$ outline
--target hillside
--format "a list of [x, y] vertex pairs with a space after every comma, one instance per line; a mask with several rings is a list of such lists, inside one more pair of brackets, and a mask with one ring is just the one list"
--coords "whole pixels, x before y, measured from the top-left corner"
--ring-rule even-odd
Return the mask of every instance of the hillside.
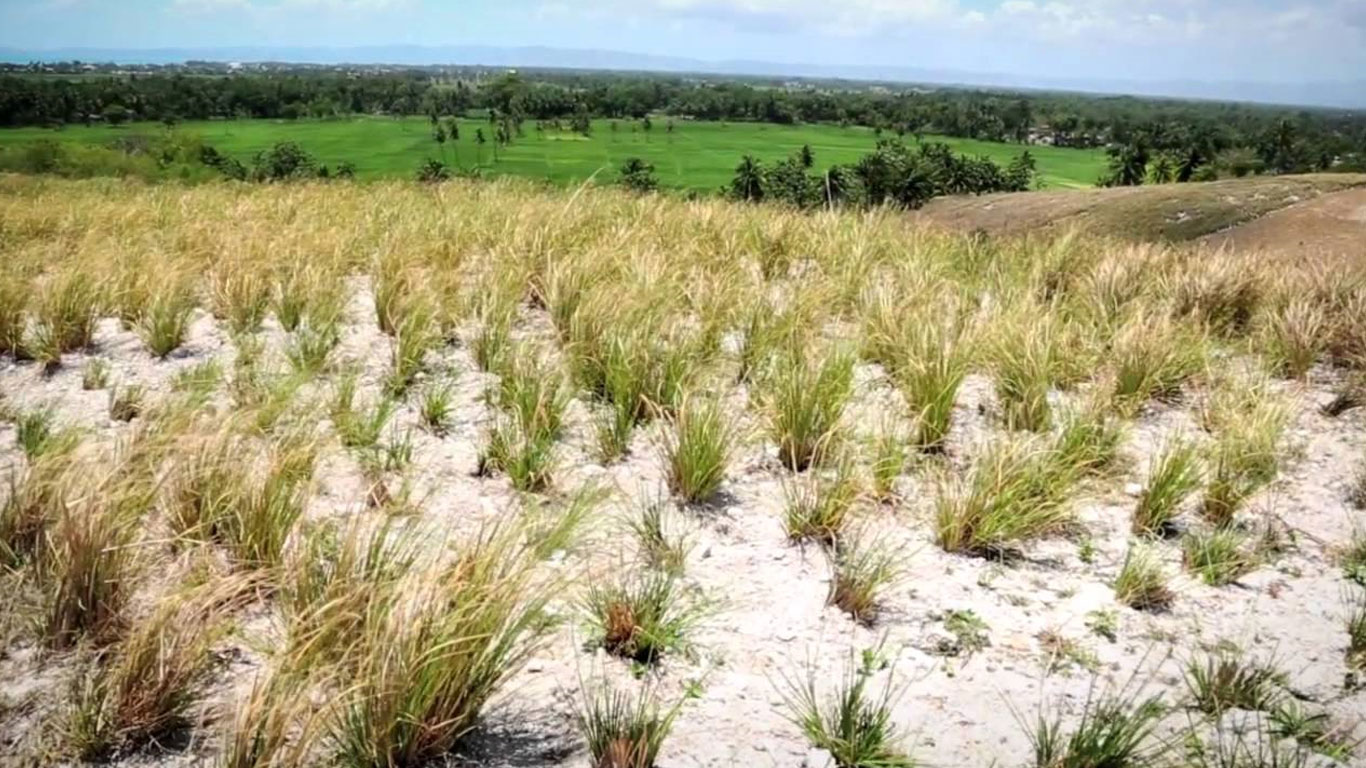
[[973, 197], [948, 197], [934, 200], [921, 211], [925, 218], [961, 231], [980, 230], [995, 234], [1017, 234], [1078, 228], [1084, 231], [1138, 241], [1179, 242], [1194, 240], [1318, 196], [1366, 185], [1366, 174], [1311, 174], [1273, 177], [1267, 176], [1199, 183], [1083, 190], [1054, 190]]
[[[1328, 271], [1191, 245], [1140, 244], [1097, 236], [980, 239], [892, 211], [798, 213], [774, 207], [497, 181], [163, 185], [0, 176], [0, 762], [25, 765], [354, 767], [669, 768], [1024, 765], [1044, 741], [1043, 766], [1360, 765], [1366, 688], [1366, 529], [1360, 377], [1366, 361], [1366, 275], [1338, 264]], [[1196, 188], [1211, 222], [1353, 181], [1312, 178]], [[1091, 204], [1068, 214], [1094, 225], [1118, 215]], [[1087, 197], [1136, 206], [1149, 189]]]

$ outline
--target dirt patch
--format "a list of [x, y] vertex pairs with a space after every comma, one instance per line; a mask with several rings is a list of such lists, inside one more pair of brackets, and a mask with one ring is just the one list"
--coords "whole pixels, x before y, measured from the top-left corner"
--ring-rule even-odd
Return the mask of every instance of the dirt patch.
[[1140, 241], [1179, 242], [1193, 240], [1323, 195], [1366, 184], [1366, 176], [1355, 174], [1316, 174], [1310, 175], [1225, 180], [1216, 182], [1105, 189], [1063, 190], [935, 199], [921, 211], [920, 216], [957, 230], [980, 230], [995, 235], [1020, 234], [1077, 227], [1086, 231]]
[[1366, 254], [1366, 189], [1358, 188], [1327, 195], [1276, 211], [1258, 219], [1206, 237], [1205, 242], [1241, 250], [1261, 250], [1285, 257], [1302, 258], [1358, 259]]

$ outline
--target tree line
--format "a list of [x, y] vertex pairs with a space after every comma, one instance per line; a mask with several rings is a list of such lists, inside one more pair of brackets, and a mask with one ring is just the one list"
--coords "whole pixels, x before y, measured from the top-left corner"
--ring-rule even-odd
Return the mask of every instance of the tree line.
[[[743, 156], [729, 185], [720, 192], [730, 199], [754, 203], [771, 202], [807, 209], [822, 207], [863, 207], [887, 205], [915, 210], [933, 198], [944, 195], [1024, 191], [1037, 186], [1037, 169], [1032, 155], [1025, 150], [1005, 168], [987, 157], [974, 157], [953, 152], [949, 146], [938, 142], [922, 143], [912, 148], [897, 138], [880, 139], [874, 151], [851, 164], [833, 166], [823, 172], [812, 172], [816, 157], [808, 144], [786, 159], [767, 165], [750, 155]], [[628, 158], [618, 171], [619, 185], [638, 192], [650, 192], [658, 188], [653, 166], [638, 158]]]
[[1079, 95], [821, 82], [720, 79], [662, 75], [543, 71], [527, 75], [471, 70], [425, 69], [347, 72], [280, 68], [247, 74], [188, 75], [180, 72], [80, 77], [56, 75], [0, 75], [0, 126], [195, 120], [233, 118], [322, 118], [360, 114], [413, 115], [462, 115], [472, 110], [492, 110], [519, 128], [522, 120], [583, 122], [593, 118], [641, 118], [660, 113], [683, 119], [860, 125], [903, 138], [930, 133], [1002, 142], [1039, 143], [1070, 147], [1106, 147], [1129, 156], [1118, 163], [1129, 170], [1113, 177], [1116, 182], [1132, 179], [1140, 158], [1146, 161], [1143, 177], [1162, 176], [1167, 168], [1210, 166], [1222, 158], [1231, 172], [1295, 172], [1366, 168], [1366, 114], [1342, 110], [1281, 108], [1258, 105]]

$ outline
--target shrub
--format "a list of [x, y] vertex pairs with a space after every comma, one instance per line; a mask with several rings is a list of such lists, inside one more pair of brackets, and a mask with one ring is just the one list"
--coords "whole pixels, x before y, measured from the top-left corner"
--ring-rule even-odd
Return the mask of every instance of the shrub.
[[634, 192], [641, 193], [651, 192], [657, 189], [658, 185], [654, 166], [636, 157], [626, 158], [619, 170], [619, 183], [625, 188]]

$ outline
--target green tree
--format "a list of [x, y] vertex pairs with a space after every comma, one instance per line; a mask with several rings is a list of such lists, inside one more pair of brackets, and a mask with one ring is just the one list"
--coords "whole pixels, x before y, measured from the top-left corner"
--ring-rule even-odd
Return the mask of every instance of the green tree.
[[764, 196], [764, 171], [761, 163], [751, 155], [746, 154], [742, 158], [740, 163], [737, 167], [730, 186], [730, 194], [734, 199], [752, 202], [760, 202]]
[[619, 182], [623, 187], [639, 193], [652, 192], [658, 188], [658, 182], [655, 176], [655, 167], [638, 157], [632, 157], [625, 160], [619, 170]]
[[814, 154], [810, 144], [804, 144], [801, 148], [799, 156], [801, 167], [805, 169], [809, 169], [813, 167], [814, 163]]

